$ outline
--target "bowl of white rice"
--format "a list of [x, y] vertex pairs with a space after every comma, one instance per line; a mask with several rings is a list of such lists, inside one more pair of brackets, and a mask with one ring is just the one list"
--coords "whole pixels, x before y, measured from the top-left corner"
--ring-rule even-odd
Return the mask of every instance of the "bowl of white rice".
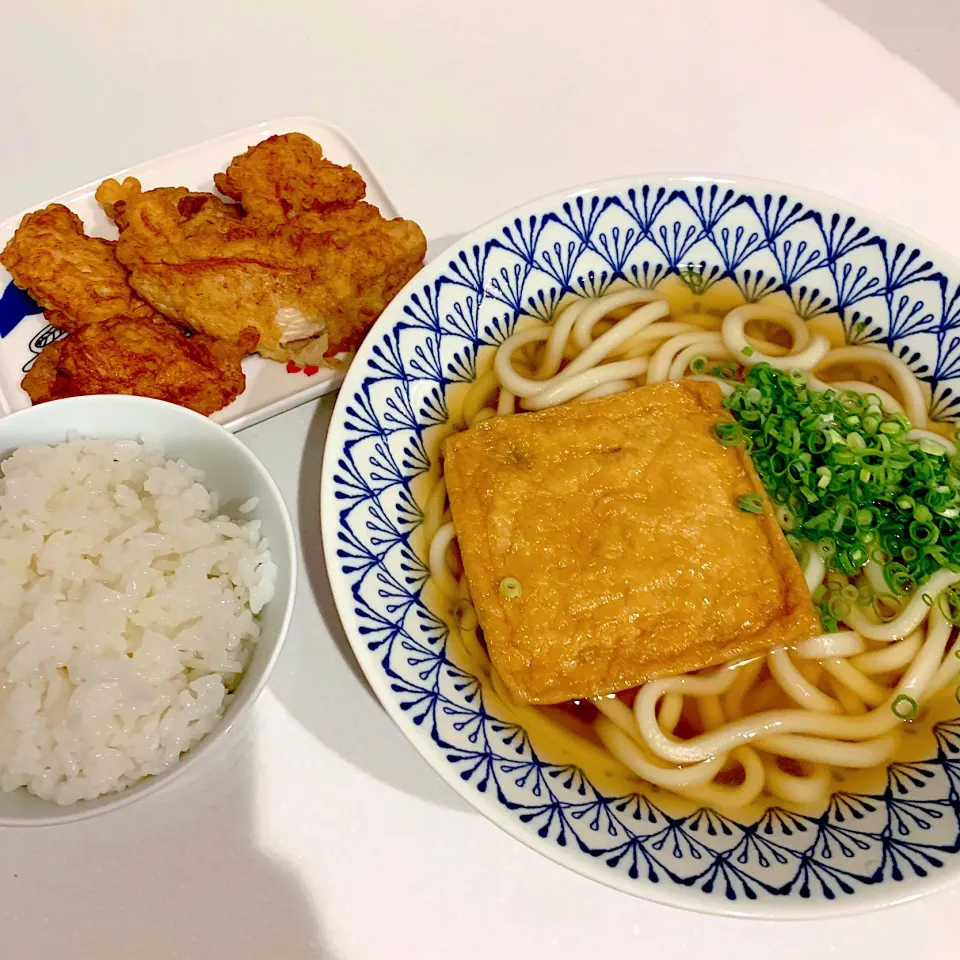
[[0, 826], [46, 825], [85, 818], [133, 801], [168, 783], [212, 748], [258, 696], [280, 651], [292, 613], [296, 576], [296, 540], [282, 496], [266, 469], [241, 441], [209, 419], [169, 403], [131, 396], [88, 396], [42, 404], [0, 419]]

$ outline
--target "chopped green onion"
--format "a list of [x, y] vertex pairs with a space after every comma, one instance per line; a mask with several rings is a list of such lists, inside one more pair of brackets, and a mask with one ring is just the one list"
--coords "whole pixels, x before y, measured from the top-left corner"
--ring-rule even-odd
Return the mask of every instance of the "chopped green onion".
[[839, 620], [844, 618], [851, 612], [852, 606], [850, 600], [840, 595], [835, 595], [828, 600], [826, 605], [830, 613], [835, 619]]
[[778, 524], [785, 532], [792, 531], [794, 524], [794, 517], [790, 510], [785, 506], [781, 504], [776, 507], [775, 514]]
[[918, 444], [921, 451], [929, 455], [936, 456], [945, 456], [947, 452], [946, 448], [941, 444], [937, 443], [926, 438], [922, 438]]
[[901, 720], [910, 720], [914, 718], [918, 711], [918, 705], [916, 700], [906, 695], [901, 694], [894, 699], [891, 705], [892, 712]]
[[914, 588], [915, 583], [908, 569], [901, 563], [892, 562], [885, 565], [883, 569], [883, 578], [894, 595], [903, 595], [909, 593]]
[[960, 625], [960, 590], [958, 590], [957, 585], [952, 585], [941, 592], [937, 599], [937, 606], [941, 613], [948, 622], [954, 625]]
[[894, 619], [899, 615], [900, 609], [896, 598], [890, 593], [875, 596], [872, 606], [874, 613], [880, 621], [886, 623]]
[[748, 345], [742, 348], [741, 352], [744, 356], [749, 357], [753, 355], [755, 351], [751, 346]]
[[763, 499], [761, 495], [757, 494], [750, 494], [739, 499], [738, 504], [740, 511], [755, 514], [759, 514], [763, 512]]
[[735, 446], [743, 442], [743, 432], [740, 426], [736, 422], [723, 421], [714, 425], [713, 431], [716, 438], [723, 446]]
[[[782, 371], [764, 363], [739, 368], [729, 363], [723, 373], [743, 378], [723, 401], [740, 430], [714, 428], [719, 441], [731, 447], [743, 443], [776, 510], [776, 516], [796, 553], [806, 544], [813, 545], [830, 570], [853, 578], [868, 559], [880, 565], [889, 593], [870, 599], [872, 593], [858, 591], [856, 602], [863, 606], [871, 601], [882, 619], [891, 619], [903, 605], [901, 601], [943, 567], [960, 571], [960, 460], [906, 436], [912, 427], [906, 415], [884, 411], [878, 394], [835, 389], [813, 390], [804, 371]], [[828, 610], [822, 597], [818, 603], [824, 625], [842, 618], [843, 602]], [[951, 594], [938, 602], [960, 621], [960, 591], [954, 605]]]
[[913, 521], [909, 524], [908, 531], [911, 540], [914, 544], [926, 546], [935, 543], [939, 535], [937, 528], [932, 524], [928, 522]]
[[520, 581], [512, 577], [508, 577], [501, 580], [499, 587], [500, 595], [507, 599], [515, 599], [520, 597], [522, 593], [522, 587]]
[[925, 605], [931, 608], [935, 602], [929, 593], [921, 593], [921, 598]]
[[817, 548], [821, 556], [825, 560], [830, 560], [836, 553], [836, 543], [830, 540], [823, 539], [817, 543]]
[[692, 372], [696, 374], [702, 374], [706, 369], [709, 361], [705, 354], [698, 354], [691, 359], [689, 366]]

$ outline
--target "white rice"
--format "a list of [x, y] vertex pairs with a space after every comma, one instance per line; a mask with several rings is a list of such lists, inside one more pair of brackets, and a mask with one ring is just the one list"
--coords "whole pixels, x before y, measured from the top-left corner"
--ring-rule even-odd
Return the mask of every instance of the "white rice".
[[63, 805], [122, 789], [144, 777], [164, 771], [213, 729], [223, 714], [260, 630], [255, 616], [273, 596], [276, 570], [258, 520], [233, 520], [217, 513], [216, 495], [202, 486], [203, 474], [182, 461], [168, 461], [157, 444], [127, 440], [72, 440], [58, 445], [22, 447], [0, 465], [0, 786], [6, 792], [21, 787]]

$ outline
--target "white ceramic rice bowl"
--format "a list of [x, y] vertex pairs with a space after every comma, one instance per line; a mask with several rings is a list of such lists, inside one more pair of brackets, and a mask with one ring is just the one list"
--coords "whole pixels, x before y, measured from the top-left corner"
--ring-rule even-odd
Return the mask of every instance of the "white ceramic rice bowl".
[[296, 580], [296, 541], [290, 517], [277, 486], [264, 466], [239, 439], [217, 424], [193, 411], [160, 401], [130, 396], [88, 396], [56, 401], [24, 410], [0, 419], [0, 460], [6, 459], [15, 449], [28, 444], [57, 444], [73, 436], [107, 439], [147, 437], [160, 443], [168, 459], [179, 459], [204, 472], [204, 485], [219, 495], [219, 501], [233, 517], [238, 505], [256, 496], [258, 504], [244, 519], [260, 519], [276, 568], [275, 594], [260, 615], [260, 637], [253, 646], [249, 665], [221, 721], [199, 744], [182, 756], [177, 764], [157, 776], [148, 777], [122, 791], [64, 807], [39, 798], [23, 789], [0, 793], [0, 826], [28, 826], [49, 825], [84, 819], [126, 805], [153, 792], [172, 781], [214, 747], [239, 720], [260, 693], [279, 654], [292, 615]]

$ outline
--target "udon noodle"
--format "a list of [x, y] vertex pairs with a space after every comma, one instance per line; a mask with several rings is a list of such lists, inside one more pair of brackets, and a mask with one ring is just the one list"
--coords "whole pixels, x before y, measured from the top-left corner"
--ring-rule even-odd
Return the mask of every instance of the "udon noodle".
[[[662, 788], [696, 803], [727, 809], [778, 804], [824, 807], [832, 792], [855, 771], [883, 770], [892, 759], [904, 755], [904, 744], [947, 711], [960, 673], [953, 626], [929, 596], [960, 580], [960, 574], [943, 568], [883, 620], [853, 605], [836, 630], [756, 659], [651, 682], [628, 692], [560, 707], [536, 707], [514, 703], [487, 655], [458, 553], [442, 473], [435, 469], [424, 497], [422, 533], [431, 575], [429, 587], [448, 616], [451, 655], [481, 680], [490, 712], [523, 726], [537, 748], [551, 761], [577, 765], [593, 776], [630, 782], [634, 789]], [[886, 410], [904, 412], [916, 429], [909, 435], [956, 452], [943, 424], [927, 422], [927, 390], [904, 363], [879, 346], [845, 346], [842, 324], [836, 315], [807, 322], [796, 315], [785, 298], [745, 304], [728, 294], [698, 297], [679, 281], [655, 290], [625, 288], [594, 299], [571, 299], [549, 323], [522, 316], [511, 336], [481, 359], [479, 377], [453, 399], [447, 433], [492, 418], [605, 396], [646, 384], [689, 377], [714, 380], [727, 395], [734, 389], [728, 377], [716, 376], [701, 358], [732, 368], [764, 362], [782, 370], [803, 371], [811, 388], [850, 390], [877, 396]], [[846, 588], [883, 581], [875, 564], [869, 563], [852, 578], [830, 571], [815, 549], [803, 549], [800, 558], [810, 591], [835, 579]], [[906, 702], [917, 707], [908, 724], [898, 706]]]

